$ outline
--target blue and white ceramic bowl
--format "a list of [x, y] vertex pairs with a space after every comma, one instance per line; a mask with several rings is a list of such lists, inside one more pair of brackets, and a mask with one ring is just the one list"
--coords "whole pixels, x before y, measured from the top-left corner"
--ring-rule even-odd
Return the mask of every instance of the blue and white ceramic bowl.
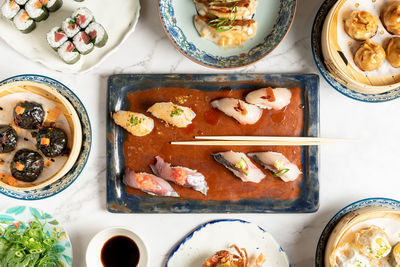
[[349, 97], [353, 99], [365, 102], [383, 102], [392, 100], [400, 97], [400, 88], [395, 89], [384, 93], [378, 94], [367, 94], [358, 92], [350, 89], [340, 83], [335, 77], [331, 75], [329, 71], [326, 67], [324, 62], [324, 58], [322, 53], [321, 40], [323, 26], [326, 18], [328, 14], [332, 7], [336, 4], [337, 0], [326, 0], [321, 6], [315, 18], [312, 30], [312, 34], [311, 43], [314, 60], [320, 72], [325, 79], [331, 86], [344, 95]]
[[222, 69], [243, 67], [255, 63], [268, 55], [283, 40], [290, 28], [295, 15], [296, 5], [296, 0], [258, 0], [258, 7], [254, 18], [258, 23], [258, 28], [256, 36], [239, 47], [231, 49], [222, 48], [210, 41], [200, 37], [194, 25], [194, 16], [197, 14], [194, 2], [190, 0], [186, 1], [176, 0], [159, 0], [159, 14], [164, 28], [172, 43], [187, 57], [195, 62], [204, 66]]
[[330, 237], [335, 228], [345, 217], [352, 221], [359, 214], [361, 209], [370, 209], [375, 208], [385, 210], [391, 210], [400, 211], [400, 201], [384, 198], [368, 198], [353, 203], [345, 207], [336, 214], [334, 216], [328, 223], [324, 229], [320, 237], [317, 248], [315, 259], [315, 267], [329, 267], [325, 265], [325, 253], [328, 243]]
[[27, 191], [14, 191], [0, 186], [0, 193], [17, 199], [26, 200], [36, 200], [46, 198], [54, 195], [62, 191], [74, 182], [82, 171], [86, 164], [90, 152], [92, 139], [91, 127], [88, 115], [84, 106], [77, 96], [68, 88], [63, 84], [55, 80], [48, 77], [37, 75], [31, 75], [21, 75], [9, 78], [1, 82], [0, 81], [0, 86], [9, 83], [21, 81], [30, 81], [45, 84], [55, 89], [70, 102], [75, 109], [80, 119], [82, 130], [82, 146], [81, 151], [74, 165], [64, 177], [45, 187], [38, 189]]

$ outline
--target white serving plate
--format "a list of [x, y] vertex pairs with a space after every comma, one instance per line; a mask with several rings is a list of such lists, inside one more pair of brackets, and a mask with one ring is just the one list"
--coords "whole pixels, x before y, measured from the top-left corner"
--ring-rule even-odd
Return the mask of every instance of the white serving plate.
[[[55, 12], [51, 13], [47, 20], [37, 23], [36, 29], [28, 34], [24, 34], [17, 30], [11, 21], [6, 19], [0, 15], [0, 37], [14, 49], [24, 56], [32, 60], [40, 63], [51, 69], [67, 73], [81, 73], [89, 71], [101, 63], [105, 58], [113, 53], [119, 46], [135, 29], [139, 17], [140, 9], [140, 4], [139, 0], [86, 0], [82, 2], [78, 2], [71, 0], [65, 0], [62, 8]], [[71, 65], [64, 63], [59, 57], [57, 53], [48, 45], [46, 37], [47, 32], [52, 28], [56, 26], [61, 26], [62, 21], [71, 15], [78, 7], [87, 7], [92, 11], [97, 22], [101, 23], [105, 28], [109, 36], [107, 44], [102, 48], [96, 48], [88, 55], [82, 56], [78, 63]], [[0, 0], [1, 6], [7, 0]]]

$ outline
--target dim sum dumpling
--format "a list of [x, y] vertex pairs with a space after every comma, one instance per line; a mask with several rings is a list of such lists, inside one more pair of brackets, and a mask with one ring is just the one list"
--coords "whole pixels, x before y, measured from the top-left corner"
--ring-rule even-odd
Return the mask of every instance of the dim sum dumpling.
[[379, 68], [383, 63], [386, 57], [386, 54], [384, 50], [380, 44], [375, 43], [370, 40], [366, 40], [360, 47], [357, 51], [355, 55], [354, 60], [355, 64], [363, 71], [373, 71]]
[[390, 41], [386, 50], [387, 58], [387, 59], [392, 66], [396, 68], [400, 67], [400, 37], [393, 37]]
[[400, 34], [400, 1], [395, 1], [387, 7], [383, 14], [383, 23], [387, 30], [389, 32], [393, 34], [398, 35]]
[[350, 16], [345, 22], [345, 30], [349, 36], [354, 39], [363, 41], [368, 39], [374, 36], [378, 30], [378, 26], [379, 20], [375, 16], [370, 13], [366, 11], [353, 11]]

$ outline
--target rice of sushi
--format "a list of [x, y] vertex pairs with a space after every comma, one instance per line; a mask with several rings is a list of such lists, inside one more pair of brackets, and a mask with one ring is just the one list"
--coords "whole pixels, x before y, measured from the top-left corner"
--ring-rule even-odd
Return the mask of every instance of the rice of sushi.
[[6, 1], [3, 5], [1, 9], [1, 12], [4, 17], [11, 20], [13, 18], [14, 18], [20, 9], [20, 7], [15, 1], [11, 0], [6, 0]]
[[108, 40], [108, 35], [103, 26], [100, 24], [96, 22], [93, 22], [89, 24], [85, 31], [87, 35], [88, 35], [95, 46], [100, 47], [104, 47]]
[[13, 19], [13, 21], [17, 29], [24, 33], [29, 33], [33, 31], [36, 27], [36, 22], [30, 18], [29, 14], [23, 9], [21, 9]]
[[85, 55], [91, 52], [94, 48], [94, 44], [91, 42], [89, 37], [85, 32], [81, 31], [73, 38], [73, 42], [76, 48], [81, 54]]
[[80, 55], [78, 51], [73, 43], [69, 41], [67, 41], [58, 49], [58, 53], [59, 55], [65, 63], [69, 64], [73, 64], [79, 61], [80, 57]]
[[40, 0], [40, 1], [50, 12], [54, 12], [61, 8], [63, 4], [63, 0]]
[[67, 18], [67, 19], [63, 21], [62, 26], [62, 30], [66, 33], [67, 37], [71, 38], [75, 36], [80, 30], [80, 27], [76, 24], [75, 20], [71, 18]]
[[25, 9], [31, 18], [38, 22], [45, 20], [48, 18], [49, 14], [48, 10], [45, 8], [43, 8], [43, 5], [40, 0], [29, 0], [25, 5]]
[[28, 0], [15, 0], [16, 3], [20, 5], [25, 5]]
[[68, 40], [68, 38], [65, 33], [60, 27], [54, 27], [54, 28], [50, 30], [51, 31], [47, 33], [47, 40], [49, 44], [53, 49], [57, 49], [58, 48]]
[[94, 19], [92, 12], [87, 8], [85, 7], [81, 7], [83, 8], [78, 8], [72, 15], [72, 17], [76, 22], [82, 29], [86, 28]]

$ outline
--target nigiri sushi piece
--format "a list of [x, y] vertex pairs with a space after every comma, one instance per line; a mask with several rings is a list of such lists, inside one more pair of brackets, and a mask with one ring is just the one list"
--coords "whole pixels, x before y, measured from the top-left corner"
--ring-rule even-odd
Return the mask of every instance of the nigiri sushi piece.
[[174, 167], [171, 167], [171, 164], [164, 161], [162, 157], [156, 156], [156, 163], [150, 166], [154, 174], [166, 180], [171, 181], [177, 184], [182, 186], [191, 188], [204, 194], [207, 195], [208, 187], [204, 175], [197, 171], [187, 168], [178, 166]]
[[128, 186], [133, 188], [138, 189], [151, 195], [163, 196], [170, 197], [179, 197], [178, 193], [174, 190], [168, 182], [161, 178], [151, 174], [145, 173], [136, 173], [133, 171], [127, 171], [124, 177], [123, 182]]
[[287, 106], [290, 103], [292, 94], [290, 90], [286, 88], [275, 88], [267, 87], [269, 88], [264, 88], [250, 92], [246, 97], [246, 102], [256, 105], [263, 109], [269, 109], [280, 110]]
[[273, 176], [280, 178], [285, 182], [293, 181], [297, 179], [302, 172], [301, 172], [297, 166], [289, 161], [283, 154], [275, 152], [260, 152], [256, 153], [248, 153], [249, 156], [253, 158], [256, 162], [260, 163], [264, 168], [269, 170], [273, 172]]
[[165, 121], [166, 122], [179, 128], [185, 128], [192, 123], [192, 120], [196, 117], [196, 113], [190, 108], [182, 106], [177, 105], [171, 102], [162, 102], [152, 105], [147, 111], [151, 113], [155, 117]]
[[127, 111], [122, 111], [122, 110], [113, 114], [113, 118], [116, 124], [122, 127], [135, 136], [143, 136], [147, 135], [152, 132], [152, 131], [154, 127], [154, 120], [140, 113], [138, 113]]
[[256, 12], [257, 2], [256, 0], [247, 0], [227, 1], [221, 0], [223, 1], [207, 0], [194, 0], [198, 13], [202, 16], [206, 16], [211, 18], [232, 19], [242, 20], [247, 19], [251, 19], [254, 13]]
[[244, 182], [249, 182], [258, 183], [267, 176], [258, 168], [258, 167], [254, 165], [248, 157], [244, 153], [229, 151], [227, 152], [222, 152], [211, 155], [217, 162], [223, 165]]
[[218, 99], [211, 102], [212, 107], [218, 109], [227, 115], [237, 120], [240, 124], [244, 125], [249, 124], [254, 124], [258, 122], [262, 115], [263, 110], [254, 105], [249, 104], [241, 100], [233, 98], [221, 98], [223, 99]]

